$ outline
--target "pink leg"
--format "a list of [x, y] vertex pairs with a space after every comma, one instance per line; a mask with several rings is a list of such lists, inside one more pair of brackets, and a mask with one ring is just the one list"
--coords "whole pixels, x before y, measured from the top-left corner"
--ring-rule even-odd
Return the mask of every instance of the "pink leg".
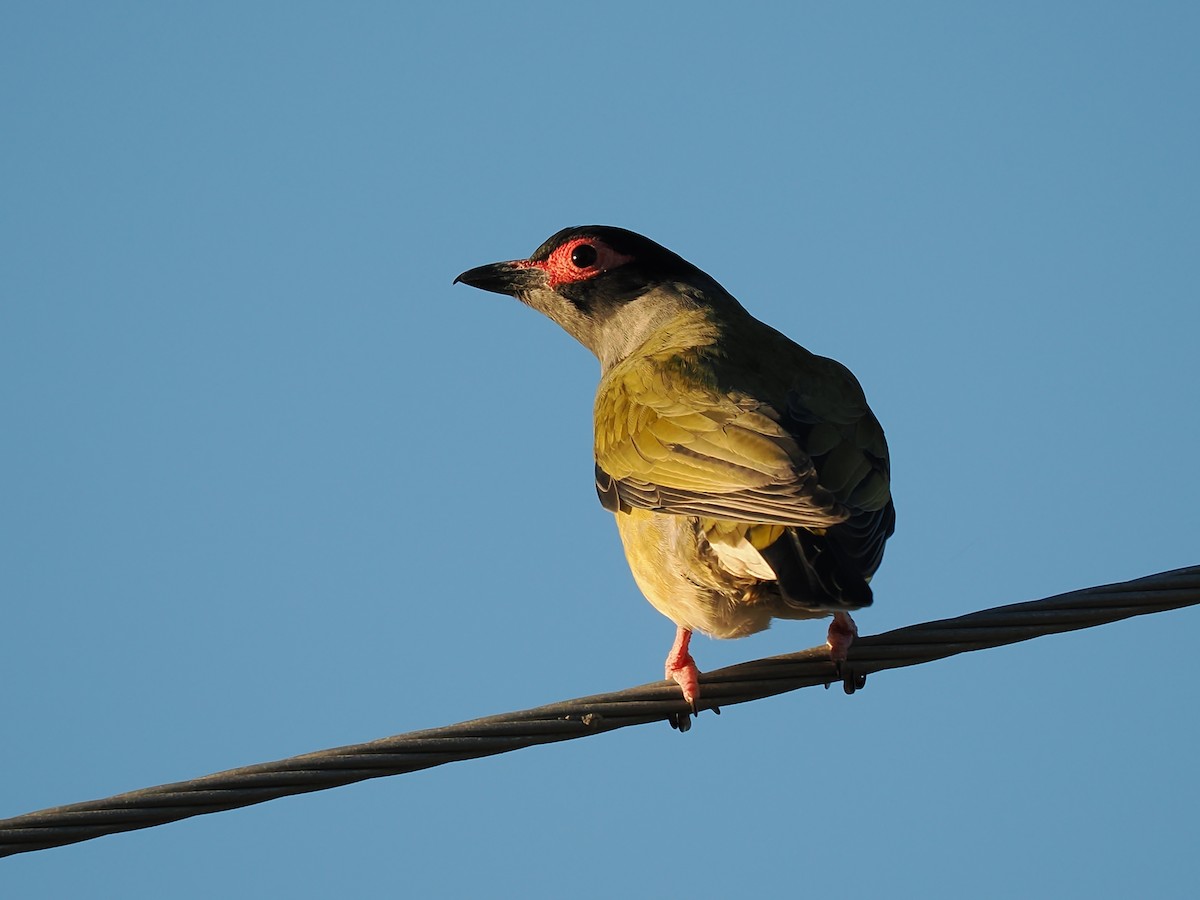
[[838, 612], [833, 615], [833, 620], [829, 627], [827, 639], [831, 660], [840, 668], [840, 664], [846, 660], [849, 648], [858, 634], [857, 626], [849, 614], [844, 612]]
[[667, 680], [673, 680], [681, 687], [684, 698], [694, 711], [699, 693], [698, 670], [688, 648], [692, 632], [678, 625], [674, 644], [666, 659], [665, 666], [665, 676]]

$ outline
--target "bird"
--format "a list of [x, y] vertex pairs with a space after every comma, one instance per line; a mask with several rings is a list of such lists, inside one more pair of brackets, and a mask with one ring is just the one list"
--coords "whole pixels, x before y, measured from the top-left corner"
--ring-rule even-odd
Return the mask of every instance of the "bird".
[[666, 680], [676, 682], [691, 713], [698, 711], [700, 672], [689, 649], [693, 633], [735, 639], [767, 629], [773, 619], [832, 618], [826, 642], [839, 676], [858, 629], [850, 613], [873, 604], [871, 582], [896, 523], [885, 434], [854, 374], [838, 361], [814, 354], [755, 317], [711, 276], [654, 240], [613, 225], [567, 227], [551, 236], [528, 258], [482, 265], [461, 273], [454, 282], [513, 297], [550, 318], [598, 358], [601, 374], [594, 402], [595, 485], [601, 505], [613, 514], [634, 580], [651, 605], [676, 625], [676, 638], [663, 666]]

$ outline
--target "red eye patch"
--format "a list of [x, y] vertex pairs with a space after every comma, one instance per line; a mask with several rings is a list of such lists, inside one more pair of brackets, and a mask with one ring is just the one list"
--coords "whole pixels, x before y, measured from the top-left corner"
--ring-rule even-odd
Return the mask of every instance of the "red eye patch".
[[598, 239], [584, 236], [571, 239], [555, 249], [545, 261], [529, 262], [531, 266], [543, 269], [547, 274], [549, 285], [553, 289], [561, 285], [586, 280], [631, 261], [633, 257], [616, 252], [606, 244]]

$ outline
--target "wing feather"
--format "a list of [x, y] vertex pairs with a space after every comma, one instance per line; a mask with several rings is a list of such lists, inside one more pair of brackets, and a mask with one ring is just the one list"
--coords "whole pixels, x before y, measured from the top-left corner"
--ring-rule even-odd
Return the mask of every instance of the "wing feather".
[[737, 392], [722, 391], [681, 371], [677, 360], [642, 358], [615, 368], [601, 385], [596, 408], [596, 465], [608, 478], [605, 489], [614, 490], [621, 504], [675, 514], [818, 528], [844, 521], [851, 513], [821, 484], [811, 458], [780, 422], [780, 413], [769, 405]]
[[813, 355], [755, 319], [739, 316], [724, 323], [724, 339], [718, 343], [713, 325], [662, 328], [646, 345], [605, 372], [597, 395], [595, 413], [596, 487], [602, 503], [614, 513], [638, 508], [669, 514], [699, 517], [706, 529], [760, 525], [767, 529], [757, 547], [779, 578], [783, 592], [807, 608], [853, 607], [870, 604], [869, 578], [877, 568], [895, 523], [886, 439], [855, 378], [841, 363]]

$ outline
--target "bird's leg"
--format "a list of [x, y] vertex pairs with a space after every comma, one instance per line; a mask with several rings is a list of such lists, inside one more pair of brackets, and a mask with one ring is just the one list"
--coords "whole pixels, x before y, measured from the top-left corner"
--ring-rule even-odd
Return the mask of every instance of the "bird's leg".
[[843, 665], [847, 658], [849, 648], [858, 635], [857, 626], [848, 613], [836, 612], [828, 631], [827, 644], [839, 678], [843, 678], [843, 686], [846, 693], [851, 694], [865, 685], [866, 676], [844, 670]]
[[844, 612], [836, 612], [828, 630], [827, 642], [830, 652], [831, 660], [839, 667], [847, 658], [849, 648], [858, 634], [857, 626], [850, 615]]
[[688, 649], [692, 632], [678, 625], [675, 641], [666, 659], [665, 666], [665, 679], [674, 681], [681, 687], [684, 699], [695, 712], [699, 692], [698, 669]]

